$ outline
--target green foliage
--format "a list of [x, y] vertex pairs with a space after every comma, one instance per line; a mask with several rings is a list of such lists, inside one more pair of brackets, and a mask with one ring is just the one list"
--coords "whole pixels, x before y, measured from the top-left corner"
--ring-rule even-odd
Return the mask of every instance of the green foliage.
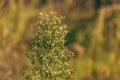
[[33, 38], [30, 43], [30, 47], [29, 51], [26, 55], [31, 61], [34, 64], [32, 70], [25, 73], [25, 79], [28, 80], [70, 80], [71, 76], [71, 68], [69, 62], [73, 55], [73, 53], [68, 50], [67, 47], [64, 46], [65, 41], [64, 39], [67, 33], [68, 33], [67, 26], [63, 22], [64, 17], [55, 13], [56, 12], [47, 12], [49, 13], [44, 12], [40, 12], [39, 15], [38, 19], [36, 23], [33, 28], [35, 32], [34, 33]]

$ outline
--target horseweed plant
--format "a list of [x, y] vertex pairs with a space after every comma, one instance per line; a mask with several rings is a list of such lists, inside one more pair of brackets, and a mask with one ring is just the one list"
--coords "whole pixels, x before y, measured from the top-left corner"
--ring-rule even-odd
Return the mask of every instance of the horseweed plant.
[[38, 19], [35, 25], [33, 26], [34, 30], [34, 34], [32, 40], [30, 42], [30, 48], [26, 55], [31, 61], [34, 64], [32, 69], [27, 71], [26, 71], [24, 75], [26, 80], [70, 80], [72, 74], [70, 63], [69, 64], [71, 57], [72, 59], [73, 54], [72, 52], [68, 50], [66, 46], [64, 46], [65, 41], [65, 37], [68, 32], [67, 27], [68, 26], [63, 23], [64, 17], [61, 16], [54, 12], [40, 12], [38, 18]]

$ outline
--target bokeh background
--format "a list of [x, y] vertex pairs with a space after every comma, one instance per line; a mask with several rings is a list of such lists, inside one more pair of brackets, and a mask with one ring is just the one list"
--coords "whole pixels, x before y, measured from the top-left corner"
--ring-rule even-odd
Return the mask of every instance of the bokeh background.
[[33, 33], [32, 24], [34, 24], [37, 16], [40, 11], [54, 11], [58, 12], [66, 17], [65, 22], [68, 26], [70, 32], [69, 33], [66, 39], [69, 41], [65, 44], [77, 55], [73, 58], [72, 63], [73, 69], [74, 71], [72, 80], [120, 80], [120, 0], [0, 0], [0, 80], [24, 80], [23, 75], [24, 71], [28, 68], [29, 65], [31, 65], [27, 59], [25, 58], [25, 54], [27, 49], [28, 43]]

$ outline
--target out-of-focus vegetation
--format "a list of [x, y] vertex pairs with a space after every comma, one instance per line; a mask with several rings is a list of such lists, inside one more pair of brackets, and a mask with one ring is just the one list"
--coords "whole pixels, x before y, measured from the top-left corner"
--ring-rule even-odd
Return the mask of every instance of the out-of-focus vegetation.
[[[73, 59], [74, 76], [73, 79], [76, 80], [119, 80], [120, 78], [120, 46], [120, 4], [120, 0], [0, 0], [0, 80], [24, 80], [22, 75], [24, 70], [29, 67], [26, 66], [31, 64], [29, 62], [24, 56], [24, 52], [25, 53], [27, 48], [27, 44], [32, 35], [33, 31], [31, 27], [31, 26], [36, 20], [36, 15], [37, 15], [39, 11], [46, 11], [51, 10], [56, 11], [66, 16], [66, 18], [65, 22], [68, 24], [70, 32], [65, 39], [70, 40], [65, 44], [73, 51], [74, 51], [77, 56]], [[28, 64], [25, 63], [27, 62]]]

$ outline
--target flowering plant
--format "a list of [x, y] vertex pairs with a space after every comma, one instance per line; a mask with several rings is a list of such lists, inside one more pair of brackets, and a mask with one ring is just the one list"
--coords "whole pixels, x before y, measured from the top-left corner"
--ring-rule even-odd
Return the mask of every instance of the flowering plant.
[[38, 18], [37, 22], [36, 23], [33, 28], [34, 28], [34, 32], [35, 30], [32, 40], [30, 42], [30, 46], [29, 50], [26, 55], [31, 61], [34, 64], [32, 70], [30, 71], [25, 72], [25, 79], [28, 80], [70, 80], [71, 76], [71, 68], [69, 62], [70, 59], [72, 58], [73, 54], [72, 52], [68, 50], [66, 46], [64, 46], [65, 41], [65, 37], [68, 32], [67, 27], [68, 26], [63, 23], [64, 17], [61, 16], [54, 12], [40, 12]]

